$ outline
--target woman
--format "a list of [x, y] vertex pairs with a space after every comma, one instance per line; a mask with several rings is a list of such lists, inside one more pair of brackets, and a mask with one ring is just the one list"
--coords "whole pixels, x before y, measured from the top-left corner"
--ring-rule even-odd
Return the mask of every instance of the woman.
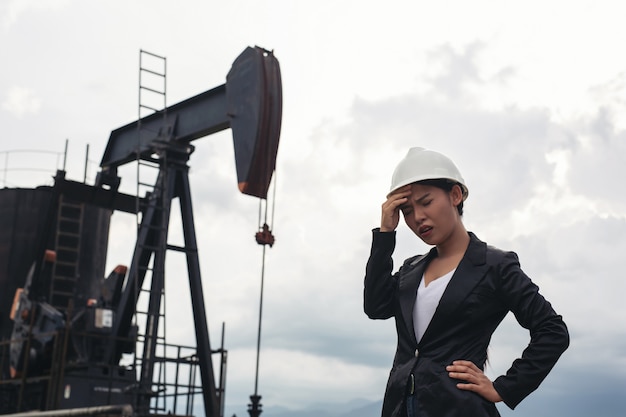
[[[442, 154], [420, 148], [412, 148], [393, 173], [391, 190], [382, 208], [381, 226], [373, 230], [373, 242], [366, 270], [364, 293], [364, 310], [371, 319], [395, 318], [398, 341], [395, 357], [387, 385], [382, 413], [383, 417], [465, 417], [500, 416], [494, 404], [501, 401], [511, 408], [515, 407], [541, 383], [569, 344], [569, 335], [565, 324], [521, 269], [516, 254], [491, 247], [466, 230], [462, 222], [463, 204], [468, 195], [468, 190], [460, 173], [452, 161]], [[491, 381], [483, 372], [487, 357], [487, 350], [492, 334], [509, 311], [513, 312], [520, 325], [530, 331], [530, 343], [519, 358], [514, 361], [506, 374]], [[395, 246], [395, 233], [401, 212], [409, 228], [423, 241], [433, 247], [427, 254], [408, 258], [393, 276], [392, 254]]]

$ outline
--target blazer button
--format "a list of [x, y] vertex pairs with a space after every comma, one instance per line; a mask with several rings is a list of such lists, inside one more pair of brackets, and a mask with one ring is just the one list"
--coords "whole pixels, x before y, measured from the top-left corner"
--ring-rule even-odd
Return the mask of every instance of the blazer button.
[[417, 358], [419, 355], [419, 351], [417, 348], [414, 353], [414, 356]]

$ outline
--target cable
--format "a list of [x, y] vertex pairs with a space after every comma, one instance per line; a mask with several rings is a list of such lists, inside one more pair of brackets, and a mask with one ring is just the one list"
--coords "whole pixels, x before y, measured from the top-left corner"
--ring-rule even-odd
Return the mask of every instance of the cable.
[[[255, 375], [254, 396], [258, 396], [258, 382], [259, 374], [260, 350], [262, 323], [263, 302], [264, 284], [265, 269], [266, 247], [269, 244], [271, 248], [274, 242], [274, 237], [271, 231], [271, 227], [267, 225], [268, 209], [268, 203], [266, 199], [265, 204], [265, 209], [262, 216], [262, 210], [263, 199], [259, 199], [259, 216], [258, 220], [259, 224], [259, 232], [257, 232], [256, 237], [257, 242], [263, 246], [262, 256], [261, 275], [260, 297], [259, 302], [259, 314], [257, 340], [256, 364]], [[274, 187], [272, 200], [272, 224], [274, 219], [276, 188], [276, 178], [274, 178]], [[264, 222], [263, 226], [261, 226], [261, 219], [263, 216]]]
[[262, 260], [260, 294], [258, 327], [257, 340], [256, 365], [255, 375], [254, 396], [258, 395], [258, 379], [259, 373], [260, 351], [261, 334], [262, 322], [263, 300], [264, 280], [266, 245], [263, 245]]

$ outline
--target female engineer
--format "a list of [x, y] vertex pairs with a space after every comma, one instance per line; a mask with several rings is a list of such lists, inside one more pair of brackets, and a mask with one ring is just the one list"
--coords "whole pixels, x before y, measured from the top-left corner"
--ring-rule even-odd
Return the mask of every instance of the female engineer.
[[[512, 409], [537, 388], [569, 345], [569, 337], [566, 325], [522, 269], [515, 253], [503, 251], [488, 245], [466, 230], [462, 221], [463, 204], [468, 195], [468, 189], [458, 169], [450, 159], [440, 153], [420, 148], [412, 148], [394, 171], [391, 189], [382, 207], [381, 226], [372, 231], [373, 239], [364, 282], [364, 310], [370, 319], [396, 318], [397, 347], [384, 398], [382, 417], [468, 417], [499, 416], [495, 403], [502, 401]], [[491, 381], [483, 372], [487, 357], [487, 350], [492, 334], [510, 310], [520, 325], [530, 331], [530, 342], [506, 373]], [[428, 253], [408, 258], [394, 275], [392, 257], [395, 246], [395, 233], [401, 212], [408, 227], [424, 242], [433, 247]]]

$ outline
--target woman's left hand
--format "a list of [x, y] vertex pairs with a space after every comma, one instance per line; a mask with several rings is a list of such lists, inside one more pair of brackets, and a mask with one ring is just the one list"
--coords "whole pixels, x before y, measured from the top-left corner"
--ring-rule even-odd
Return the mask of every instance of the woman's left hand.
[[489, 401], [496, 403], [503, 400], [495, 389], [491, 380], [471, 361], [458, 360], [446, 367], [450, 377], [464, 381], [466, 382], [457, 384], [457, 388], [464, 390], [473, 391]]

